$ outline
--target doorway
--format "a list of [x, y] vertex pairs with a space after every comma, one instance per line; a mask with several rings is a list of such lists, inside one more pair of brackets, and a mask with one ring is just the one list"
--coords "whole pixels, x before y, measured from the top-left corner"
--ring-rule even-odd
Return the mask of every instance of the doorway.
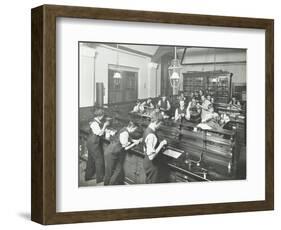
[[118, 103], [122, 103], [127, 102], [136, 101], [138, 97], [138, 71], [136, 71], [133, 67], [131, 71], [129, 67], [125, 67], [127, 68], [120, 68], [119, 71], [120, 72], [122, 77], [119, 83], [115, 85], [114, 81], [113, 76], [116, 71], [117, 70], [113, 68], [109, 68], [108, 73], [108, 104]]

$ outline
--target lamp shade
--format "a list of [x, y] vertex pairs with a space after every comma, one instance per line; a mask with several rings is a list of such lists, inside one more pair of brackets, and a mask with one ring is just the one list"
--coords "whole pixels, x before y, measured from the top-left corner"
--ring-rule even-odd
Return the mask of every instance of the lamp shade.
[[122, 77], [120, 72], [115, 72], [113, 76], [114, 79], [121, 79]]
[[179, 87], [180, 79], [180, 72], [182, 68], [178, 59], [174, 59], [171, 61], [171, 65], [169, 66], [168, 71], [170, 79], [170, 83], [173, 88], [177, 88]]
[[173, 72], [170, 78], [170, 80], [171, 80], [175, 81], [180, 79], [180, 77], [178, 72]]

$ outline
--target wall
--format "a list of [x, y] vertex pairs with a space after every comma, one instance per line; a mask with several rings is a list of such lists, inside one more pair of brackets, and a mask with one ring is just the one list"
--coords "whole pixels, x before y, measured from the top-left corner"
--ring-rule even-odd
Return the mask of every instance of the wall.
[[[277, 0], [257, 1], [250, 1], [238, 0], [234, 1], [214, 0], [205, 0], [204, 2], [196, 0], [145, 0], [141, 1], [119, 0], [78, 0], [74, 1], [68, 0], [35, 0], [29, 1], [11, 0], [2, 2], [0, 12], [1, 35], [0, 42], [1, 51], [0, 55], [1, 63], [1, 83], [0, 87], [1, 109], [0, 119], [1, 123], [1, 165], [0, 169], [1, 181], [0, 201], [1, 205], [0, 212], [1, 217], [0, 228], [5, 229], [40, 230], [38, 229], [59, 230], [67, 229], [72, 230], [104, 229], [109, 230], [113, 229], [132, 230], [147, 229], [176, 230], [187, 229], [191, 230], [198, 229], [236, 230], [245, 229], [279, 229], [280, 225], [281, 205], [281, 183], [280, 179], [281, 171], [280, 163], [281, 159], [281, 118], [281, 68], [279, 64], [281, 60], [281, 25], [280, 4]], [[160, 218], [141, 220], [120, 221], [80, 224], [60, 225], [44, 227], [30, 221], [30, 151], [31, 147], [30, 130], [31, 115], [30, 110], [31, 105], [30, 100], [31, 87], [30, 82], [30, 8], [43, 4], [59, 4], [131, 9], [204, 14], [241, 16], [246, 17], [275, 18], [275, 119], [275, 178], [275, 211], [239, 213], [214, 215], [166, 218]]]
[[[100, 45], [95, 46], [93, 44], [80, 43], [80, 107], [85, 107], [94, 105], [96, 96], [96, 91], [95, 86], [97, 82], [103, 82], [105, 91], [104, 103], [108, 103], [108, 71], [109, 65], [116, 65], [117, 59], [117, 49], [108, 46]], [[204, 71], [221, 70], [232, 72], [233, 74], [232, 83], [246, 83], [246, 63], [242, 63], [246, 60], [246, 50], [236, 50], [228, 49], [229, 50], [220, 49], [192, 48], [187, 50], [187, 51], [182, 63], [186, 63], [190, 65], [183, 65], [182, 72], [193, 71]], [[155, 97], [160, 95], [161, 85], [161, 68], [160, 64], [154, 63], [151, 62], [151, 58], [132, 53], [119, 49], [119, 65], [129, 69], [132, 68], [133, 70], [138, 72], [138, 98], [140, 99], [150, 97]], [[238, 63], [219, 64], [213, 65], [215, 64], [190, 64], [193, 63], [212, 63], [215, 59], [217, 63], [226, 62], [236, 62]]]
[[161, 82], [159, 82], [160, 76], [161, 78], [159, 71], [161, 64], [153, 63], [149, 63], [148, 68], [149, 77], [148, 78], [148, 97], [155, 97], [159, 95], [160, 94], [159, 91]]
[[94, 49], [84, 46], [79, 46], [81, 47], [80, 51], [80, 55], [79, 64], [80, 65], [79, 72], [79, 91], [80, 101], [79, 103], [80, 107], [84, 107], [94, 105], [94, 99], [95, 91], [94, 84], [95, 86], [94, 77], [95, 64], [96, 56], [96, 52]]
[[156, 92], [157, 92], [155, 96], [157, 97], [160, 96], [161, 92], [161, 64], [158, 64], [157, 73], [157, 88]]
[[[108, 46], [100, 45], [94, 48], [89, 47], [84, 44], [80, 44], [81, 49], [80, 52], [81, 63], [80, 74], [80, 107], [85, 107], [94, 105], [95, 94], [95, 90], [94, 86], [96, 82], [102, 82], [105, 88], [104, 103], [108, 103], [108, 71], [109, 65], [116, 65], [117, 59], [117, 50], [114, 48]], [[153, 63], [150, 64], [151, 58], [132, 53], [125, 51], [119, 49], [119, 64], [122, 69], [122, 66], [135, 69], [138, 73], [138, 99], [146, 98], [149, 96], [155, 96], [155, 67]], [[94, 67], [94, 54], [95, 56], [95, 70]]]

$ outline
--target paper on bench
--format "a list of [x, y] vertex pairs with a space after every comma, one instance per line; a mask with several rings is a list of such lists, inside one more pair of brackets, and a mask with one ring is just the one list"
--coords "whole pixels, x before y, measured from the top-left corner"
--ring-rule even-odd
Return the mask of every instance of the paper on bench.
[[196, 126], [204, 130], [211, 130], [212, 129], [209, 125], [202, 123], [201, 123]]
[[176, 159], [183, 153], [169, 149], [166, 150], [162, 153], [168, 156], [172, 157]]

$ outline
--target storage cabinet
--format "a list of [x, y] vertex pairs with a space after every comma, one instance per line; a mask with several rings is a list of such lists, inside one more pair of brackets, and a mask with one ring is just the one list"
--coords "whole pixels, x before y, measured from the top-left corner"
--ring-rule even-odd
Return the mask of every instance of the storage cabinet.
[[220, 70], [218, 71], [209, 71], [205, 72], [195, 71], [183, 73], [183, 90], [187, 96], [190, 96], [192, 92], [201, 90], [206, 91], [208, 91], [211, 96], [214, 97], [216, 103], [227, 103], [229, 102], [232, 95], [231, 96], [232, 89], [231, 91], [232, 79], [232, 73]]
[[145, 172], [143, 168], [143, 156], [141, 156], [135, 153], [128, 151], [127, 155], [126, 156], [124, 164], [125, 182], [127, 184], [144, 184], [145, 182]]
[[233, 95], [236, 96], [237, 99], [241, 102], [245, 103], [246, 99], [246, 83], [233, 83]]

